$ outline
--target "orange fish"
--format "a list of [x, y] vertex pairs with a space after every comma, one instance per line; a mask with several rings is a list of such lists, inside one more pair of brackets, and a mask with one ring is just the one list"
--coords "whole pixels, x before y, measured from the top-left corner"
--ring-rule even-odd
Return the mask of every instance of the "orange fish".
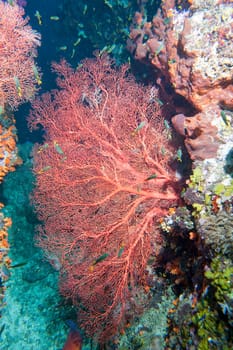
[[69, 323], [70, 328], [71, 328], [64, 346], [63, 349], [64, 350], [82, 350], [82, 337], [76, 325], [71, 321]]

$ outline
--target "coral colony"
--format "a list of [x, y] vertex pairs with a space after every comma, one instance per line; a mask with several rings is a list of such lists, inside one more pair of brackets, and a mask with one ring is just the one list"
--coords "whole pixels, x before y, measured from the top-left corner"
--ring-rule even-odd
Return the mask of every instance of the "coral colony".
[[33, 104], [34, 109], [29, 122], [31, 127], [42, 125], [47, 130], [44, 145], [36, 148], [34, 153], [35, 165], [34, 171], [37, 176], [37, 187], [34, 194], [34, 199], [39, 217], [45, 224], [41, 229], [38, 239], [40, 246], [59, 260], [61, 267], [61, 290], [64, 295], [71, 297], [75, 304], [80, 298], [84, 309], [80, 311], [80, 316], [87, 332], [91, 335], [97, 334], [102, 341], [111, 336], [124, 325], [133, 309], [141, 300], [137, 300], [141, 285], [146, 286], [145, 270], [151, 253], [156, 254], [161, 243], [161, 239], [158, 229], [158, 220], [168, 213], [168, 208], [178, 203], [177, 182], [169, 162], [175, 151], [170, 146], [160, 114], [156, 91], [151, 87], [139, 86], [128, 73], [126, 65], [117, 71], [112, 67], [113, 63], [106, 55], [92, 60], [86, 60], [76, 72], [64, 63], [53, 66], [59, 75], [58, 83], [61, 89], [51, 96], [47, 94]]
[[[22, 162], [18, 154], [16, 145], [17, 141], [17, 133], [15, 125], [15, 120], [13, 116], [12, 111], [17, 109], [19, 105], [26, 101], [32, 100], [37, 89], [39, 79], [39, 74], [34, 60], [37, 55], [37, 48], [40, 44], [40, 34], [36, 33], [28, 24], [29, 19], [23, 19], [24, 12], [23, 8], [15, 5], [0, 1], [0, 96], [0, 182], [2, 182], [6, 174], [10, 171], [14, 171], [16, 166]], [[11, 219], [6, 217], [2, 211], [0, 214], [0, 259], [1, 263], [0, 286], [0, 299], [3, 300], [5, 287], [3, 282], [8, 279], [9, 275], [5, 272], [10, 266], [10, 259], [8, 255], [9, 248], [9, 244], [7, 240], [8, 234], [8, 230], [11, 225]], [[0, 203], [1, 209], [5, 206], [4, 205]]]
[[[199, 349], [233, 349], [233, 253], [233, 131], [233, 60], [232, 51], [233, 29], [233, 13], [232, 0], [168, 0], [161, 2], [160, 8], [153, 18], [146, 13], [153, 1], [143, 1], [132, 19], [126, 40], [126, 29], [119, 31], [129, 52], [140, 83], [132, 75], [129, 64], [115, 65], [125, 57], [116, 47], [121, 41], [94, 52], [93, 57], [82, 60], [74, 69], [64, 59], [59, 63], [53, 63], [52, 69], [57, 75], [57, 89], [33, 99], [41, 82], [41, 74], [35, 63], [41, 36], [32, 30], [24, 16], [25, 1], [0, 2], [0, 181], [21, 162], [17, 150], [17, 133], [13, 112], [25, 101], [33, 102], [27, 124], [31, 130], [43, 129], [43, 140], [33, 146], [33, 169], [35, 184], [31, 201], [37, 215], [36, 242], [59, 275], [59, 292], [76, 313], [68, 323], [70, 331], [63, 349], [135, 349]], [[0, 203], [0, 255], [1, 259], [0, 294], [1, 304], [5, 303], [5, 282], [10, 276], [6, 273], [10, 268], [8, 233], [13, 221], [4, 214], [4, 205]], [[103, 1], [110, 17], [114, 15], [117, 25], [128, 24], [124, 16], [120, 18], [120, 10], [130, 7], [127, 1]], [[76, 21], [68, 23], [67, 18], [63, 23], [67, 33], [75, 27], [78, 33], [70, 59], [75, 59], [77, 47], [86, 36], [84, 24], [77, 30]], [[96, 16], [86, 3], [74, 8], [68, 0], [59, 9], [67, 14], [78, 9], [79, 14]], [[94, 48], [100, 44], [102, 36], [98, 33]], [[51, 16], [51, 21], [60, 21], [59, 16]], [[94, 34], [90, 34], [90, 42], [95, 42]], [[102, 28], [102, 23], [96, 23], [95, 28]], [[119, 5], [119, 16], [115, 16]]]

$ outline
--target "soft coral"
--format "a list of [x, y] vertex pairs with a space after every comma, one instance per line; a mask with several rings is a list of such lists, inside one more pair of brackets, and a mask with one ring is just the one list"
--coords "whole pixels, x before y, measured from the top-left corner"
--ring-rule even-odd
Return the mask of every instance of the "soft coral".
[[31, 127], [42, 124], [46, 130], [45, 145], [35, 149], [35, 172], [37, 176], [37, 184], [34, 194], [34, 201], [40, 218], [44, 223], [38, 238], [40, 246], [53, 255], [56, 254], [61, 264], [61, 290], [64, 295], [71, 298], [75, 304], [80, 303], [79, 317], [88, 334], [96, 337], [103, 342], [123, 326], [131, 305], [135, 303], [143, 280], [148, 260], [152, 252], [157, 250], [161, 240], [157, 226], [158, 219], [167, 213], [167, 209], [177, 202], [176, 179], [168, 164], [170, 159], [171, 150], [161, 117], [155, 88], [138, 85], [128, 73], [125, 65], [117, 71], [112, 67], [112, 63], [107, 57], [87, 60], [75, 72], [64, 63], [54, 66], [60, 77], [57, 82], [62, 89], [44, 97], [34, 103], [34, 110], [30, 118]]

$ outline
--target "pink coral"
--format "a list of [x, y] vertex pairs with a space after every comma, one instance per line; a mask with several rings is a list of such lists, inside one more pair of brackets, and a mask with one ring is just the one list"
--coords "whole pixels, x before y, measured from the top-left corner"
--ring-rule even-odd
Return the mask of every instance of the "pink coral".
[[38, 238], [39, 245], [50, 254], [58, 256], [61, 266], [61, 290], [64, 295], [72, 298], [73, 302], [82, 306], [79, 311], [80, 320], [89, 335], [96, 335], [100, 341], [106, 340], [124, 325], [132, 311], [140, 294], [139, 290], [145, 281], [145, 270], [150, 256], [158, 252], [161, 242], [161, 238], [158, 229], [158, 220], [167, 213], [169, 207], [175, 205], [178, 199], [176, 178], [169, 165], [171, 149], [160, 115], [155, 88], [139, 86], [128, 74], [125, 66], [116, 72], [108, 58], [98, 58], [94, 60], [87, 60], [75, 72], [64, 63], [54, 66], [60, 77], [58, 81], [61, 90], [45, 95], [34, 103], [34, 110], [30, 118], [30, 127], [36, 127], [39, 123], [46, 129], [45, 144], [35, 149], [35, 173], [37, 177], [37, 184], [34, 195], [34, 200], [39, 217], [44, 223]]
[[13, 5], [0, 1], [0, 62], [1, 67], [0, 72], [0, 105], [1, 109], [8, 107], [15, 110], [21, 102], [31, 100], [34, 95], [36, 88], [36, 84], [40, 82], [40, 77], [34, 62], [37, 53], [36, 49], [40, 44], [40, 35], [32, 30], [28, 24], [28, 19], [23, 18], [24, 12], [23, 8], [14, 3]]

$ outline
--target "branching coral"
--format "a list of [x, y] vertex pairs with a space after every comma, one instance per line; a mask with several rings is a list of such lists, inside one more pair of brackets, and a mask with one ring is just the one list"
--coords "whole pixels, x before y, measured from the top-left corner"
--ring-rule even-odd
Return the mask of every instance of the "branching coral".
[[19, 6], [15, 3], [11, 5], [6, 2], [0, 1], [0, 67], [0, 114], [7, 106], [15, 110], [21, 102], [27, 101], [32, 99], [36, 90], [36, 86], [41, 83], [40, 79], [40, 75], [35, 64], [34, 59], [37, 54], [37, 48], [40, 44], [40, 35], [34, 31], [32, 29], [28, 24], [28, 18], [23, 19], [24, 12], [23, 8]]
[[47, 251], [57, 255], [61, 265], [61, 290], [64, 295], [71, 297], [74, 303], [82, 305], [79, 316], [88, 334], [96, 336], [100, 341], [104, 341], [121, 328], [132, 315], [132, 309], [138, 304], [146, 279], [145, 271], [150, 255], [157, 255], [161, 242], [157, 221], [167, 213], [169, 207], [178, 202], [177, 183], [169, 163], [173, 155], [160, 115], [160, 111], [154, 88], [137, 85], [127, 72], [126, 65], [116, 72], [107, 56], [87, 61], [75, 73], [64, 63], [54, 66], [60, 75], [58, 82], [61, 89], [52, 95], [44, 95], [41, 101], [36, 101], [30, 120], [30, 126], [43, 125], [46, 131], [45, 145], [36, 147], [34, 154], [35, 172], [37, 179], [37, 187], [34, 194], [34, 200], [39, 217], [44, 223], [38, 239], [39, 245]]

